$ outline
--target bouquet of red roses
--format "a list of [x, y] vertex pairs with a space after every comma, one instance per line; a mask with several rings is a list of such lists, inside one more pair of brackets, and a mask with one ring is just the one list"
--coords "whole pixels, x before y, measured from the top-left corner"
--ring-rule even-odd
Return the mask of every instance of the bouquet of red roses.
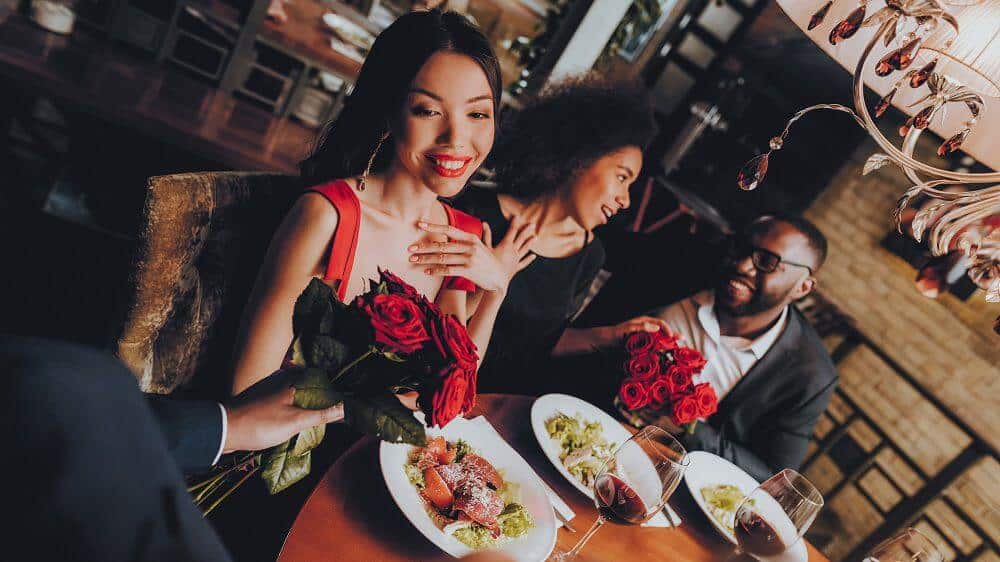
[[668, 416], [673, 424], [692, 432], [697, 420], [706, 418], [717, 411], [718, 400], [714, 390], [709, 383], [694, 384], [693, 377], [701, 372], [706, 363], [705, 357], [695, 349], [679, 345], [677, 338], [662, 331], [653, 333], [643, 331], [629, 334], [624, 340], [626, 357], [624, 365], [625, 377], [620, 386], [615, 402], [630, 421], [637, 425], [659, 416]]
[[[452, 315], [448, 315], [397, 276], [380, 270], [380, 280], [371, 282], [371, 289], [347, 305], [338, 300], [331, 288], [314, 278], [296, 301], [293, 317], [294, 338], [286, 368], [293, 371], [295, 383], [294, 406], [310, 409], [322, 409], [344, 403], [344, 422], [361, 432], [387, 441], [425, 446], [425, 428], [395, 395], [413, 391], [418, 393], [417, 402], [428, 425], [442, 427], [456, 417], [470, 412], [476, 400], [478, 353], [464, 326]], [[198, 505], [207, 505], [206, 514], [259, 469], [271, 494], [280, 492], [309, 474], [311, 451], [324, 439], [324, 424], [302, 432], [286, 442], [263, 452], [251, 453], [190, 489]], [[225, 488], [230, 477], [241, 476], [235, 487]]]

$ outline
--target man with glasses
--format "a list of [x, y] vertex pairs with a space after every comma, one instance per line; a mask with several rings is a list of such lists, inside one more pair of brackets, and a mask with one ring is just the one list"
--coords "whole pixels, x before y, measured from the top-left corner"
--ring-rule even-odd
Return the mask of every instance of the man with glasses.
[[719, 397], [719, 410], [704, 423], [697, 424], [693, 434], [681, 436], [689, 450], [702, 450], [723, 456], [761, 481], [784, 467], [799, 468], [816, 422], [826, 407], [837, 384], [837, 373], [819, 337], [792, 303], [808, 295], [816, 285], [815, 275], [826, 257], [827, 243], [821, 232], [809, 222], [798, 217], [766, 216], [751, 223], [741, 235], [736, 236], [712, 289], [704, 291], [659, 310], [655, 315], [662, 319], [691, 346], [702, 352], [708, 363], [697, 382], [709, 382]]

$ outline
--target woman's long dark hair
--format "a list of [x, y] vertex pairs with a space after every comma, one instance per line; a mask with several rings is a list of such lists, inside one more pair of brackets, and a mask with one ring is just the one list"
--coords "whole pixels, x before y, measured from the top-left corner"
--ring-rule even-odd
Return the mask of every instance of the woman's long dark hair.
[[[498, 112], [502, 85], [499, 63], [487, 39], [477, 27], [459, 13], [430, 10], [409, 13], [400, 17], [378, 36], [361, 69], [352, 93], [337, 118], [325, 126], [310, 156], [300, 163], [300, 172], [307, 186], [361, 174], [382, 136], [387, 133], [389, 122], [397, 119], [414, 78], [432, 55], [440, 51], [448, 51], [469, 56], [483, 69], [491, 88], [494, 100], [494, 110]], [[393, 159], [394, 149], [391, 136], [379, 150], [372, 167], [373, 171], [383, 171]]]
[[613, 81], [594, 73], [564, 80], [544, 90], [503, 125], [501, 134], [492, 152], [492, 160], [497, 174], [498, 190], [520, 198], [529, 200], [564, 187], [596, 160], [618, 149], [635, 146], [644, 151], [657, 133], [649, 92], [641, 84], [633, 81]]

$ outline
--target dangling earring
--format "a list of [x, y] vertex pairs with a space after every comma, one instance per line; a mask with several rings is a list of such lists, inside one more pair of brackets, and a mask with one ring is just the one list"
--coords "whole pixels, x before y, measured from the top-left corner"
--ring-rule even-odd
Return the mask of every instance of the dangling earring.
[[387, 130], [379, 139], [360, 179], [358, 187], [359, 191], [364, 191], [366, 187], [366, 182], [374, 162], [384, 143], [389, 137], [389, 133]]

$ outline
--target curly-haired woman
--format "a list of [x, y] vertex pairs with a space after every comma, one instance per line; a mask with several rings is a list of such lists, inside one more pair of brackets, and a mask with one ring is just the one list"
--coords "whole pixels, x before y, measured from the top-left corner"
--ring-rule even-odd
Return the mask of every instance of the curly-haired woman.
[[585, 329], [567, 329], [570, 320], [605, 261], [604, 249], [592, 232], [630, 204], [629, 189], [640, 173], [644, 150], [657, 132], [648, 95], [641, 86], [590, 76], [566, 81], [549, 88], [522, 108], [504, 128], [494, 152], [498, 190], [468, 189], [452, 203], [485, 221], [495, 237], [503, 237], [509, 229], [532, 225], [536, 233], [529, 247], [538, 258], [513, 278], [496, 320], [493, 337], [481, 369], [480, 390], [536, 394], [548, 385], [537, 376], [547, 356], [586, 352], [618, 343], [626, 333], [641, 330], [656, 331], [665, 325], [657, 318], [639, 317], [614, 326]]

